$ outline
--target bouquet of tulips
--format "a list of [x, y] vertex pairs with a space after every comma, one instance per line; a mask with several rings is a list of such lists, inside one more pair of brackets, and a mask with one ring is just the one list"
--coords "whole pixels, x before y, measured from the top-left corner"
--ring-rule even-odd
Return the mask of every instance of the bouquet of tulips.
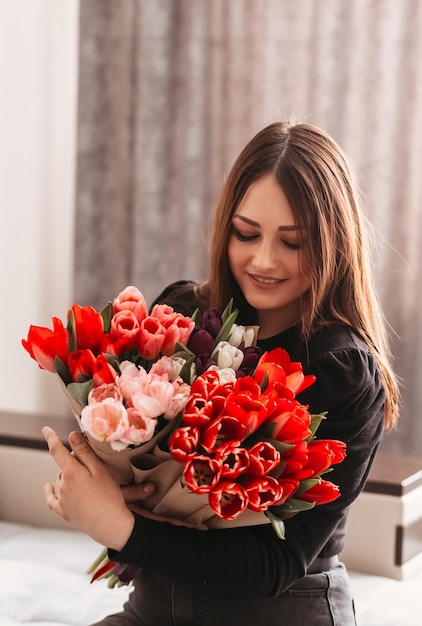
[[[68, 311], [66, 327], [58, 318], [53, 318], [53, 329], [31, 326], [23, 346], [42, 368], [56, 373], [81, 429], [92, 447], [121, 484], [153, 480], [157, 491], [142, 505], [154, 513], [185, 520], [192, 524], [205, 524], [210, 528], [271, 523], [280, 538], [284, 538], [283, 519], [317, 505], [332, 501], [340, 495], [338, 487], [321, 477], [333, 464], [341, 462], [345, 455], [345, 445], [339, 441], [315, 439], [315, 433], [325, 414], [314, 415], [296, 399], [296, 395], [314, 383], [315, 377], [303, 375], [301, 363], [292, 362], [287, 352], [281, 348], [262, 354], [256, 344], [257, 328], [236, 325], [237, 313], [230, 304], [222, 314], [214, 309], [207, 310], [200, 320], [197, 311], [191, 319], [178, 313], [166, 304], [155, 305], [149, 315], [143, 294], [134, 287], [127, 287], [99, 313], [91, 307], [75, 305]], [[133, 576], [126, 567], [110, 562], [104, 552], [90, 570], [94, 578], [110, 576], [110, 585], [127, 583]]]

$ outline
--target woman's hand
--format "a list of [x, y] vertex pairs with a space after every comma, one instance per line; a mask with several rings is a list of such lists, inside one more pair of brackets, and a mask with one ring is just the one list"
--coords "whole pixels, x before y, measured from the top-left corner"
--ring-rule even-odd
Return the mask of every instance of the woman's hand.
[[50, 453], [60, 469], [54, 485], [45, 484], [45, 494], [48, 507], [76, 529], [86, 534], [99, 543], [120, 552], [133, 530], [134, 516], [127, 506], [121, 489], [105, 466], [97, 457], [81, 433], [75, 432], [70, 433], [69, 442], [73, 452], [69, 452], [52, 429], [45, 426], [42, 431], [48, 445]]

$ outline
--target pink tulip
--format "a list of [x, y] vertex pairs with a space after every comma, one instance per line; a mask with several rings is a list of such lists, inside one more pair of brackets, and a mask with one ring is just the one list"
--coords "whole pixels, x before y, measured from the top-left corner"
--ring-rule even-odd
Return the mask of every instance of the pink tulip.
[[159, 355], [166, 337], [166, 330], [165, 328], [158, 319], [148, 315], [141, 323], [137, 344], [138, 350], [142, 357], [148, 360], [153, 360]]
[[127, 408], [128, 418], [128, 425], [123, 441], [129, 444], [139, 444], [147, 442], [153, 437], [157, 423], [156, 419], [144, 415], [143, 412], [133, 408]]
[[111, 321], [111, 329], [110, 329], [112, 337], [120, 340], [119, 344], [121, 352], [127, 351], [136, 345], [138, 335], [140, 328], [140, 324], [135, 314], [130, 310], [123, 310], [116, 312]]
[[147, 307], [145, 299], [142, 293], [134, 286], [128, 286], [114, 299], [113, 306], [114, 313], [121, 311], [132, 311], [139, 323], [147, 316]]
[[117, 401], [110, 397], [105, 399], [100, 403], [85, 406], [82, 411], [81, 416], [81, 423], [84, 430], [94, 438], [100, 441], [105, 441], [114, 444], [114, 449], [118, 449], [126, 447], [126, 445], [120, 445], [117, 443], [126, 433], [128, 426], [128, 418], [126, 409], [121, 402]]
[[88, 399], [88, 405], [97, 404], [103, 402], [106, 398], [110, 398], [117, 402], [122, 402], [122, 395], [116, 383], [112, 382], [114, 383], [102, 384], [93, 388], [89, 394]]

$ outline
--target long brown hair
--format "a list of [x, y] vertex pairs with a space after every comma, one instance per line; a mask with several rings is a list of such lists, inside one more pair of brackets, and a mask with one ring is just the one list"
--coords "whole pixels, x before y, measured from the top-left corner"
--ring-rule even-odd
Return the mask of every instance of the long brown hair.
[[312, 262], [310, 289], [302, 297], [301, 332], [305, 341], [321, 326], [340, 321], [354, 328], [361, 336], [375, 356], [380, 369], [386, 394], [386, 426], [390, 429], [397, 422], [399, 394], [397, 380], [392, 369], [385, 322], [373, 285], [369, 245], [370, 239], [365, 216], [362, 209], [352, 171], [342, 151], [330, 136], [316, 126], [305, 123], [275, 122], [257, 133], [242, 151], [229, 173], [216, 208], [213, 231], [210, 243], [210, 274], [208, 282], [200, 290], [211, 305], [222, 310], [232, 297], [240, 312], [239, 321], [253, 323], [255, 312], [245, 300], [229, 268], [228, 247], [233, 216], [248, 187], [257, 179], [271, 172], [276, 177], [288, 200], [296, 222], [305, 228], [308, 237]]

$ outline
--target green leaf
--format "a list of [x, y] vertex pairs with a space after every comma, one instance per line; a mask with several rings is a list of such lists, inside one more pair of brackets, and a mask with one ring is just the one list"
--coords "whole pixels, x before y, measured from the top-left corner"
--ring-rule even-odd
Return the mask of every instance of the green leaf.
[[272, 512], [268, 510], [264, 513], [270, 520], [273, 527], [279, 539], [284, 540], [285, 538], [285, 525], [283, 521], [272, 513]]
[[83, 382], [79, 383], [75, 382], [70, 383], [67, 387], [68, 391], [75, 401], [84, 406], [87, 404], [88, 398], [89, 393], [93, 387], [93, 382], [91, 378], [90, 380]]
[[[128, 361], [132, 362], [133, 363], [138, 363], [140, 360], [138, 351], [136, 347], [133, 347], [121, 354], [119, 358], [119, 362]], [[146, 361], [147, 365], [151, 362], [150, 361]], [[104, 353], [107, 357], [108, 359], [108, 354]], [[144, 358], [142, 360], [145, 362]]]
[[[121, 372], [120, 367], [120, 363], [119, 359], [116, 355], [108, 353], [103, 353], [106, 358], [108, 362], [116, 371], [119, 375]], [[124, 360], [126, 359], [121, 359]]]
[[321, 482], [320, 479], [316, 478], [311, 478], [300, 481], [300, 485], [298, 489], [295, 493], [295, 495], [299, 495], [303, 493]]
[[57, 356], [55, 356], [54, 361], [54, 366], [55, 370], [60, 377], [66, 385], [71, 382], [71, 378], [68, 369], [67, 365]]
[[191, 317], [191, 320], [196, 324], [198, 324], [198, 322], [200, 315], [200, 309], [198, 308], [196, 308]]
[[264, 376], [260, 385], [261, 393], [264, 393], [268, 386], [269, 377], [268, 370], [267, 370], [264, 375]]
[[69, 344], [68, 351], [69, 353], [77, 349], [77, 339], [76, 335], [74, 315], [72, 309], [69, 309], [68, 318], [67, 329], [69, 333]]
[[288, 444], [284, 442], [280, 441], [270, 438], [266, 440], [273, 445], [280, 453], [282, 455], [287, 451], [294, 447], [294, 445], [292, 444]]
[[332, 466], [331, 466], [326, 469], [320, 472], [318, 475], [320, 477], [324, 475], [333, 471], [334, 467]]
[[309, 442], [313, 437], [314, 437], [317, 430], [323, 420], [326, 419], [327, 412], [323, 412], [319, 414], [311, 414], [311, 422], [309, 427], [311, 432], [310, 436], [305, 440]]
[[222, 320], [223, 324], [224, 325], [227, 319], [232, 315], [233, 311], [233, 299], [231, 299], [226, 307], [223, 312], [221, 318], [222, 316]]
[[271, 512], [280, 517], [286, 514], [295, 513], [305, 511], [314, 508], [315, 504], [314, 502], [311, 503], [306, 501], [294, 498], [291, 498], [283, 504], [278, 506], [271, 507]]
[[195, 360], [195, 355], [193, 355], [193, 356], [186, 360], [185, 364], [182, 367], [180, 371], [179, 375], [183, 380], [185, 382], [189, 384], [193, 383], [192, 382], [191, 379], [191, 367]]
[[101, 312], [102, 319], [103, 318], [104, 330], [105, 334], [110, 332], [111, 322], [114, 312], [113, 305], [110, 301], [103, 309]]
[[193, 356], [196, 357], [195, 353], [192, 352], [186, 345], [179, 342], [176, 342], [173, 356], [176, 357], [189, 358]]
[[238, 314], [238, 310], [236, 308], [231, 314], [227, 316], [227, 318], [224, 322], [215, 340], [215, 346], [222, 341], [226, 341], [229, 336], [231, 329], [237, 318]]

